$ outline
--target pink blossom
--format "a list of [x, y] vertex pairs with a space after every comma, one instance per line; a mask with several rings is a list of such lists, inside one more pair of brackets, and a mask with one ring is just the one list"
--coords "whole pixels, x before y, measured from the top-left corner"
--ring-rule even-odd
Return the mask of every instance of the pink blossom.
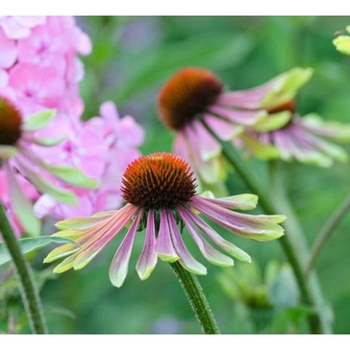
[[[62, 219], [78, 216], [91, 216], [95, 211], [114, 209], [120, 206], [122, 201], [120, 188], [122, 175], [128, 164], [141, 155], [138, 147], [142, 144], [144, 137], [144, 132], [141, 126], [130, 116], [120, 117], [116, 107], [113, 102], [104, 102], [100, 108], [100, 116], [96, 116], [85, 122], [74, 122], [74, 133], [69, 134], [66, 140], [52, 152], [46, 152], [44, 156], [46, 160], [53, 163], [58, 160], [77, 167], [100, 183], [99, 188], [95, 190], [71, 189], [76, 193], [80, 203], [74, 206], [58, 202], [47, 195], [43, 195], [37, 202], [34, 207], [36, 215], [40, 217], [49, 215]], [[51, 131], [47, 131], [49, 137], [56, 132], [63, 134], [62, 129], [69, 128], [67, 118], [65, 123], [59, 123], [59, 118], [57, 124], [52, 126]]]
[[0, 16], [0, 26], [4, 31], [9, 38], [13, 39], [17, 39], [24, 38], [29, 36], [33, 27], [44, 24], [47, 19], [43, 16]]

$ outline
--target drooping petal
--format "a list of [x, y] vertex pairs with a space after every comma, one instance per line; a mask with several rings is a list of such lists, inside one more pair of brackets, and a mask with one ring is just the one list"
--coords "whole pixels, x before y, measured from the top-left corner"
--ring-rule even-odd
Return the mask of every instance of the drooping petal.
[[203, 265], [193, 258], [193, 257], [188, 251], [182, 240], [180, 233], [173, 215], [170, 209], [166, 209], [166, 213], [168, 220], [171, 237], [175, 248], [180, 258], [179, 261], [182, 266], [190, 272], [196, 274], [204, 275], [207, 273], [207, 269]]
[[276, 219], [270, 220], [267, 218], [260, 218], [257, 216], [238, 213], [219, 206], [199, 196], [194, 196], [191, 202], [192, 207], [206, 216], [210, 219], [234, 233], [252, 239], [264, 241], [279, 238], [284, 234], [284, 229], [273, 221]]
[[144, 211], [140, 210], [137, 215], [124, 238], [115, 255], [110, 266], [109, 272], [109, 276], [112, 284], [117, 287], [121, 287], [123, 284], [127, 275], [129, 262], [133, 244], [135, 236], [140, 220]]
[[31, 235], [39, 235], [41, 227], [39, 219], [34, 215], [32, 205], [24, 194], [17, 181], [16, 176], [9, 162], [5, 162], [4, 168], [5, 170], [9, 185], [9, 189], [12, 206], [15, 213], [25, 230]]
[[205, 197], [208, 201], [229, 209], [240, 210], [250, 210], [255, 208], [257, 204], [258, 200], [257, 196], [253, 194], [239, 194], [241, 195], [236, 195], [228, 197], [224, 197], [216, 199], [217, 198], [211, 198]]
[[350, 123], [340, 123], [327, 121], [327, 122], [323, 121], [318, 115], [314, 114], [308, 114], [300, 118], [295, 118], [295, 124], [300, 124], [305, 129], [312, 132], [314, 134], [328, 138], [339, 142], [346, 141], [350, 140]]
[[155, 251], [161, 260], [169, 262], [174, 262], [179, 259], [179, 257], [175, 250], [171, 237], [168, 220], [165, 209], [160, 209], [160, 220], [159, 231], [155, 246]]
[[157, 264], [157, 255], [155, 251], [155, 244], [156, 240], [154, 210], [150, 209], [148, 213], [147, 220], [146, 233], [144, 245], [142, 252], [136, 266], [136, 269], [141, 280], [144, 280], [148, 278]]
[[[264, 160], [276, 159], [280, 158], [284, 159], [288, 158], [282, 150], [271, 144], [264, 142], [263, 140], [257, 139], [247, 132], [242, 135], [242, 140], [245, 145], [249, 148], [249, 152], [253, 154], [257, 157]], [[267, 136], [270, 134], [266, 133], [261, 135]]]
[[254, 111], [244, 110], [236, 110], [218, 106], [211, 106], [209, 110], [213, 115], [217, 115], [235, 123], [247, 126], [251, 126], [262, 120], [268, 116], [267, 112], [263, 110]]
[[70, 191], [62, 189], [58, 187], [46, 180], [36, 172], [32, 170], [18, 157], [17, 160], [26, 175], [32, 184], [42, 193], [46, 193], [59, 201], [69, 204], [75, 205], [79, 203], [74, 193]]
[[204, 114], [203, 119], [214, 132], [214, 133], [220, 137], [220, 139], [224, 140], [226, 141], [231, 140], [242, 132], [243, 132], [244, 128], [241, 126], [230, 122], [224, 119], [219, 118], [210, 114]]
[[68, 184], [84, 188], [96, 188], [98, 185], [97, 181], [89, 177], [84, 174], [77, 168], [69, 166], [61, 165], [52, 165], [47, 163], [42, 159], [32, 152], [28, 150], [21, 146], [20, 150], [22, 154], [26, 156], [26, 158], [31, 160], [35, 164], [39, 166], [44, 169], [55, 177], [63, 181]]
[[188, 134], [189, 140], [196, 139], [201, 141], [197, 143], [198, 150], [201, 157], [204, 161], [217, 157], [221, 151], [221, 147], [219, 143], [213, 138], [199, 121], [194, 121], [191, 126], [188, 130]]
[[[85, 230], [93, 227], [98, 223], [103, 221], [107, 218], [105, 217], [98, 217], [92, 216], [94, 217], [73, 218], [60, 221], [55, 224], [56, 227], [61, 230], [71, 229], [80, 230]], [[114, 213], [116, 212], [115, 210]]]
[[266, 118], [262, 120], [257, 122], [254, 126], [254, 130], [258, 132], [268, 132], [274, 130], [279, 129], [283, 127], [290, 121], [292, 117], [292, 113], [289, 111], [282, 111], [280, 112], [271, 114]]
[[241, 261], [251, 263], [251, 257], [244, 251], [232, 243], [226, 240], [221, 236], [214, 230], [203, 220], [189, 209], [184, 206], [183, 210], [187, 215], [189, 219], [191, 219], [210, 239], [221, 248], [227, 252], [232, 256], [236, 258]]
[[75, 270], [81, 269], [87, 265], [109, 242], [124, 228], [131, 218], [138, 209], [138, 208], [132, 206], [126, 211], [119, 210], [117, 214], [108, 219], [104, 221], [102, 225], [97, 226], [87, 234], [77, 240], [77, 243], [81, 244], [82, 246], [81, 252], [79, 252], [74, 262], [73, 266]]
[[45, 263], [49, 263], [55, 261], [59, 259], [67, 256], [71, 254], [80, 250], [82, 248], [74, 244], [68, 243], [67, 243], [52, 250], [46, 257], [43, 262]]
[[203, 255], [209, 262], [219, 266], [227, 267], [235, 265], [234, 264], [233, 260], [220, 252], [211, 246], [199, 233], [191, 219], [189, 217], [186, 211], [186, 208], [178, 207], [177, 209], [184, 223], [193, 239], [197, 245], [199, 249]]
[[190, 159], [189, 163], [193, 165], [194, 169], [196, 169], [198, 173], [198, 177], [203, 181], [208, 184], [215, 184], [221, 180], [224, 176], [225, 172], [223, 168], [219, 158], [215, 157], [210, 159], [203, 159], [200, 147], [197, 146], [202, 143], [201, 139], [197, 137], [197, 134], [193, 132], [189, 126], [186, 126], [184, 132], [184, 139], [188, 144], [188, 152]]

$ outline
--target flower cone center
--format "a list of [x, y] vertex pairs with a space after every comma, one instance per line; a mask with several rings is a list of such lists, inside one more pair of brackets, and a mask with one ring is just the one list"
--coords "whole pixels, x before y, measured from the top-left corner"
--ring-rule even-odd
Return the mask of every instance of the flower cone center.
[[156, 153], [150, 155], [138, 158], [129, 165], [124, 174], [122, 182], [122, 194], [124, 199], [128, 202], [142, 208], [146, 209], [173, 208], [180, 204], [188, 202], [195, 194], [195, 187], [193, 173], [186, 162], [176, 155], [164, 153]]
[[21, 135], [21, 130], [22, 118], [20, 112], [15, 105], [5, 98], [0, 97], [0, 145], [10, 145], [12, 146], [16, 144]]
[[180, 130], [194, 119], [206, 111], [207, 107], [211, 105], [222, 91], [223, 86], [220, 80], [211, 72], [207, 70], [195, 68], [188, 68], [178, 72], [164, 85], [160, 92], [158, 100], [158, 106], [160, 117], [164, 124], [170, 128], [176, 130]]

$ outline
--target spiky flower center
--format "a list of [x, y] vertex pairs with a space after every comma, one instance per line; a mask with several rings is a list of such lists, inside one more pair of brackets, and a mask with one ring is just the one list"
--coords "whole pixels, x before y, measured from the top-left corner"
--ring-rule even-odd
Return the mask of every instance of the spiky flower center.
[[207, 107], [211, 105], [222, 91], [223, 85], [219, 79], [210, 71], [197, 68], [188, 68], [180, 71], [173, 76], [163, 87], [160, 92], [158, 100], [158, 106], [160, 117], [164, 124], [170, 128], [176, 130], [180, 130], [194, 119], [206, 111]]
[[122, 196], [128, 202], [142, 208], [147, 209], [174, 208], [178, 205], [188, 202], [195, 194], [196, 185], [193, 173], [186, 162], [176, 155], [165, 153], [156, 153], [150, 155], [141, 157], [133, 161], [128, 167], [124, 173], [122, 181]]
[[4, 97], [0, 97], [0, 145], [7, 145], [14, 146], [20, 137], [21, 135], [21, 130], [22, 118], [20, 112], [14, 104]]

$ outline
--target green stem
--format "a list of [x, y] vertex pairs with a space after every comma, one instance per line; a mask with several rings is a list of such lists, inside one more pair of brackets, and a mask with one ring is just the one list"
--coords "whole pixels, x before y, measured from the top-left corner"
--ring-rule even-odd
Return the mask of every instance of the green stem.
[[313, 268], [318, 257], [327, 240], [328, 240], [334, 231], [337, 226], [341, 221], [345, 215], [350, 209], [350, 194], [349, 194], [331, 216], [328, 220], [318, 236], [318, 237], [312, 248], [309, 259], [307, 265], [305, 269], [305, 276], [308, 276]]
[[[270, 161], [268, 164], [269, 168], [269, 172], [271, 195], [275, 205], [280, 210], [287, 216], [285, 226], [295, 251], [299, 251], [299, 258], [302, 269], [304, 271], [310, 254], [304, 232], [292, 207], [286, 192], [285, 186], [281, 172], [281, 162], [277, 161]], [[319, 325], [321, 333], [332, 333], [331, 319], [325, 306], [319, 282], [315, 272], [311, 272], [309, 281], [306, 277], [305, 273], [303, 273], [303, 279], [308, 289], [315, 308], [319, 316]]]
[[[259, 204], [266, 214], [273, 215], [277, 212], [273, 203], [254, 175], [236, 151], [230, 142], [225, 142], [220, 139], [202, 119], [202, 123], [206, 129], [220, 144], [222, 148], [222, 155], [234, 166], [235, 170], [250, 190], [259, 197]], [[290, 235], [289, 232], [278, 240], [293, 270], [300, 292], [302, 298], [305, 303], [311, 307], [315, 307], [313, 296], [304, 278], [302, 264], [297, 253], [298, 250], [290, 239]], [[314, 333], [321, 333], [321, 326], [322, 322], [320, 320], [321, 315], [319, 313], [310, 315], [309, 320], [310, 329]], [[279, 207], [277, 211], [281, 211]], [[286, 221], [288, 222], [289, 218]]]
[[190, 273], [182, 267], [179, 262], [170, 263], [170, 264], [182, 287], [197, 318], [201, 326], [202, 330], [204, 334], [220, 334], [217, 324], [211, 310], [210, 306], [201, 286], [196, 276]]
[[33, 333], [38, 334], [46, 334], [47, 332], [46, 326], [43, 315], [38, 291], [30, 267], [22, 253], [8, 219], [3, 205], [0, 202], [0, 229], [3, 239], [12, 258], [19, 279], [22, 298], [30, 323]]

